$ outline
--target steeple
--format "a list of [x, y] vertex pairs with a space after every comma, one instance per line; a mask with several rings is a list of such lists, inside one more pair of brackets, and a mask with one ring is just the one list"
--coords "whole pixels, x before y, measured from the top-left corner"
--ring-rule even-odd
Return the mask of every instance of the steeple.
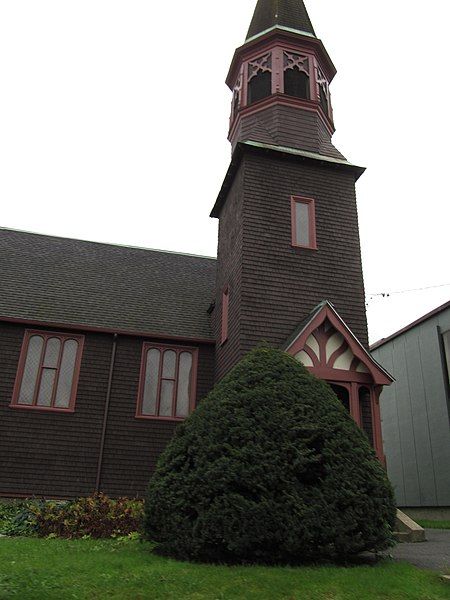
[[334, 126], [329, 85], [337, 72], [321, 40], [317, 38], [303, 0], [258, 0], [245, 43], [236, 50], [226, 81], [233, 93], [229, 135], [233, 151], [239, 142], [254, 142], [295, 149], [335, 158], [344, 158], [331, 143]]
[[315, 32], [305, 6], [303, 0], [258, 0], [250, 27], [247, 36], [247, 40], [265, 31], [277, 26], [288, 28], [300, 32], [310, 34], [315, 36]]
[[211, 215], [219, 220], [218, 255], [215, 304], [211, 311], [211, 322], [216, 342], [216, 379], [223, 377], [243, 355], [263, 340], [272, 346], [286, 349], [319, 377], [330, 382], [357, 422], [364, 427], [381, 458], [382, 450], [377, 394], [386, 380], [367, 363], [367, 328], [355, 188], [355, 182], [365, 170], [348, 162], [331, 143], [334, 128], [329, 85], [337, 72], [322, 43], [316, 36], [302, 0], [255, 0], [256, 9], [245, 43], [235, 52], [226, 82], [233, 93], [229, 137], [233, 150], [231, 162]]

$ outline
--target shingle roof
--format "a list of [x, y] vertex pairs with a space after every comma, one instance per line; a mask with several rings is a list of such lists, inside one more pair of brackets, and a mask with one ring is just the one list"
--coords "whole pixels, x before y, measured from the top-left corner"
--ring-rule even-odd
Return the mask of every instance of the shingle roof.
[[316, 35], [303, 0], [258, 0], [246, 40], [263, 32], [277, 25]]
[[211, 258], [68, 239], [4, 229], [0, 229], [0, 318], [11, 318], [118, 330], [165, 334], [169, 336], [208, 339], [212, 338], [207, 310], [214, 297], [216, 260]]

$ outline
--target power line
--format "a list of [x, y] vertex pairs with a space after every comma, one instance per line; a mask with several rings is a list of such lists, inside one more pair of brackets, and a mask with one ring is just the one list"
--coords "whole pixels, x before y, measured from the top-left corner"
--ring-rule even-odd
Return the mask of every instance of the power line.
[[376, 297], [381, 297], [385, 298], [389, 297], [393, 295], [403, 294], [413, 292], [422, 291], [441, 288], [450, 286], [450, 282], [445, 284], [442, 284], [424, 287], [393, 291], [387, 292], [382, 292], [367, 294], [370, 300]]

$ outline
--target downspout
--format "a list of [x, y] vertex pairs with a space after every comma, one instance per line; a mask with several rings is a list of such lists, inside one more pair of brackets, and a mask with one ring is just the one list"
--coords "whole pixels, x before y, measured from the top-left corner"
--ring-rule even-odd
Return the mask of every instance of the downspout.
[[112, 383], [115, 361], [117, 346], [117, 333], [115, 333], [113, 337], [112, 351], [111, 354], [108, 382], [105, 405], [103, 420], [99, 454], [95, 487], [95, 493], [99, 493], [100, 489], [100, 485], [103, 462], [107, 424], [109, 413], [110, 401], [111, 397]]

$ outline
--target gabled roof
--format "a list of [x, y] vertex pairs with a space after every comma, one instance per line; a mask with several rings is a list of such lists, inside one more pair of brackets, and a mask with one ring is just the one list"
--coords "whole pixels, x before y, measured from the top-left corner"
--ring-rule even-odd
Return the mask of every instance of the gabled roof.
[[62, 238], [4, 229], [0, 229], [0, 320], [11, 319], [103, 329], [114, 331], [128, 331], [190, 339], [212, 339], [207, 310], [214, 297], [216, 270], [216, 260], [211, 258]]
[[364, 347], [343, 320], [334, 307], [329, 301], [324, 300], [314, 308], [308, 316], [300, 323], [282, 347], [284, 351], [296, 354], [300, 351], [304, 349], [306, 342], [310, 335], [327, 320], [329, 321], [336, 331], [342, 335], [349, 348], [353, 351], [354, 356], [361, 362], [373, 378], [374, 383], [381, 385], [389, 385], [395, 380], [373, 357]]
[[303, 0], [258, 0], [250, 26], [247, 35], [247, 40], [275, 26], [279, 26], [307, 33], [315, 36], [315, 32], [310, 19]]
[[380, 347], [417, 326], [431, 318], [450, 308], [450, 301], [449, 301], [426, 314], [410, 324], [387, 337], [380, 340], [371, 345], [370, 349], [374, 350]]
[[313, 322], [317, 315], [328, 305], [333, 306], [329, 302], [324, 300], [317, 305], [297, 326], [293, 332], [285, 342], [282, 347], [283, 350], [287, 351], [307, 328], [309, 324]]

